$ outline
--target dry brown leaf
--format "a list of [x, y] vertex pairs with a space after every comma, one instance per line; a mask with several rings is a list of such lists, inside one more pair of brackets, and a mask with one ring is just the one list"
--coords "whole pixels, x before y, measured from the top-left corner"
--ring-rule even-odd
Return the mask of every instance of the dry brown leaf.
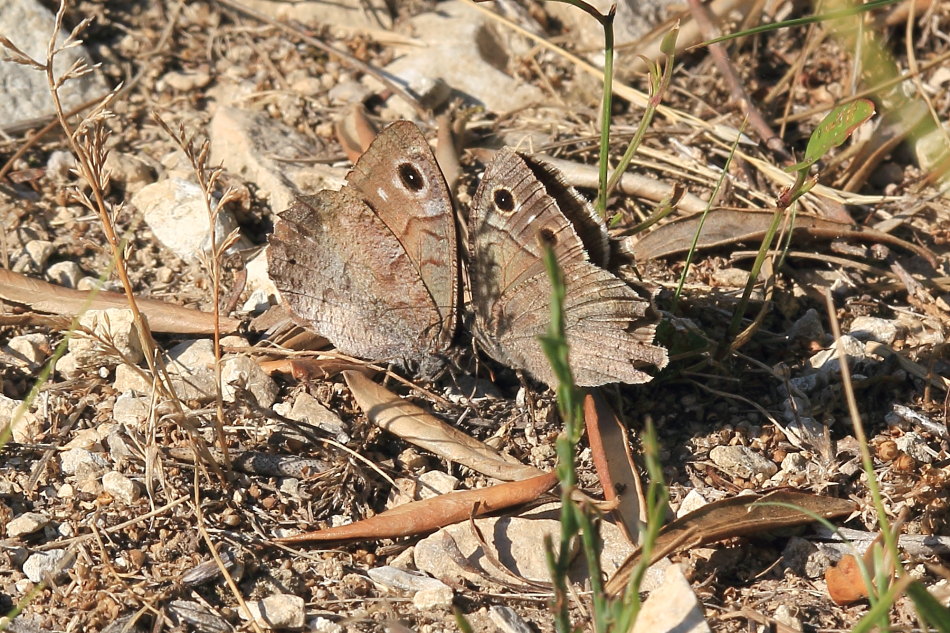
[[[105, 291], [94, 293], [66, 288], [0, 268], [0, 299], [13, 303], [29, 306], [33, 310], [61, 315], [76, 316], [87, 310], [101, 310], [113, 308], [128, 309], [128, 300], [124, 294]], [[139, 298], [135, 301], [139, 309], [147, 318], [150, 329], [155, 332], [183, 334], [209, 334], [214, 332], [214, 318], [213, 314], [152, 299]], [[240, 320], [222, 316], [219, 320], [221, 332], [235, 332], [241, 324]]]
[[[779, 490], [759, 495], [744, 495], [710, 503], [677, 519], [663, 528], [654, 546], [653, 561], [675, 552], [682, 551], [708, 543], [813, 522], [816, 516], [829, 519], [850, 514], [857, 506], [849, 500], [815, 495], [789, 490]], [[631, 573], [639, 561], [640, 553], [639, 549], [625, 561], [606, 585], [606, 590], [612, 595], [619, 595], [625, 588]]]
[[355, 371], [344, 371], [343, 375], [358, 404], [372, 422], [406, 441], [448, 460], [462, 465], [487, 476], [506, 481], [522, 480], [540, 475], [544, 471], [522, 464], [513, 458], [497, 451], [438, 419], [418, 406], [407, 401], [374, 382], [363, 374]]
[[[711, 248], [739, 242], [760, 242], [772, 222], [773, 212], [742, 209], [721, 208], [710, 211], [703, 224], [697, 245], [699, 249]], [[799, 238], [804, 235], [824, 239], [850, 239], [887, 244], [915, 253], [936, 266], [936, 258], [927, 249], [885, 233], [862, 227], [839, 223], [804, 214], [797, 214], [792, 239]], [[682, 218], [659, 227], [635, 242], [632, 247], [640, 259], [653, 259], [688, 251], [703, 219], [701, 213]]]
[[375, 539], [411, 536], [427, 532], [477, 516], [533, 501], [558, 482], [554, 472], [541, 474], [525, 480], [505, 483], [480, 489], [449, 493], [432, 498], [408, 503], [386, 511], [372, 517], [347, 525], [309, 532], [275, 540], [280, 543], [287, 544], [350, 539]]
[[598, 474], [607, 501], [617, 500], [617, 507], [612, 511], [630, 542], [635, 544], [639, 542], [639, 526], [641, 521], [647, 521], [644, 513], [645, 503], [641, 480], [632, 456], [626, 429], [597, 390], [585, 395], [584, 406], [585, 423], [594, 466]]

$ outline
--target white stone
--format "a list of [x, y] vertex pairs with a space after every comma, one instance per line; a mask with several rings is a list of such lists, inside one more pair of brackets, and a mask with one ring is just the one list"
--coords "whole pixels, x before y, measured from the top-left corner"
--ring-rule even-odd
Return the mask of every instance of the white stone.
[[701, 606], [684, 574], [678, 565], [672, 565], [667, 569], [665, 579], [662, 585], [654, 591], [644, 603], [633, 629], [633, 633], [708, 633], [711, 629], [707, 623]]
[[[809, 365], [823, 373], [837, 373], [840, 369], [840, 364], [838, 358], [837, 345], [833, 345], [828, 349], [824, 350], [812, 356], [809, 360]], [[847, 360], [850, 368], [854, 367], [858, 361], [864, 360], [867, 356], [864, 344], [852, 336], [847, 335], [843, 335], [840, 339], [843, 349], [843, 353]]]
[[76, 262], [70, 261], [62, 261], [53, 264], [47, 269], [45, 275], [48, 280], [61, 286], [69, 288], [76, 288], [79, 282], [84, 276], [82, 269]]
[[[78, 367], [94, 367], [114, 365], [123, 362], [136, 364], [144, 358], [138, 333], [131, 310], [124, 308], [110, 308], [103, 310], [89, 310], [80, 317], [79, 324], [92, 334], [87, 334], [81, 330], [75, 331], [68, 344], [68, 350], [75, 358]], [[110, 347], [110, 343], [121, 356], [117, 357]]]
[[420, 499], [424, 499], [436, 497], [450, 492], [456, 489], [460, 482], [457, 478], [443, 471], [436, 470], [432, 470], [422, 473], [418, 478], [419, 482], [418, 495]]
[[149, 184], [155, 181], [155, 169], [143, 160], [141, 156], [131, 153], [124, 153], [113, 150], [108, 153], [105, 162], [105, 167], [112, 179], [122, 184], [127, 194], [135, 194]]
[[341, 625], [324, 617], [318, 616], [307, 622], [307, 627], [311, 633], [343, 633], [344, 629]]
[[691, 489], [684, 498], [676, 512], [676, 517], [679, 518], [706, 505], [709, 502], [695, 489]]
[[[5, 61], [0, 64], [0, 92], [4, 97], [0, 102], [0, 120], [8, 124], [40, 117], [53, 113], [53, 106], [45, 73], [23, 65]], [[49, 40], [55, 26], [54, 17], [42, 4], [31, 0], [4, 0], [0, 5], [0, 32], [7, 36], [19, 49], [40, 63], [44, 63]], [[92, 73], [67, 81], [60, 90], [60, 97], [67, 111], [88, 100], [106, 95], [107, 89], [98, 72]], [[79, 45], [63, 51], [55, 57], [53, 74], [58, 77], [68, 70], [77, 59], [89, 56], [84, 48]], [[61, 31], [58, 36], [58, 44], [62, 45], [68, 33]]]
[[887, 345], [891, 345], [897, 337], [899, 331], [899, 327], [896, 321], [881, 318], [866, 316], [859, 316], [854, 319], [849, 328], [849, 334], [859, 341], [873, 341]]
[[502, 605], [494, 605], [489, 608], [489, 617], [501, 633], [533, 633], [534, 629], [510, 607]]
[[6, 530], [8, 538], [16, 538], [34, 533], [42, 529], [49, 524], [50, 520], [46, 515], [35, 512], [26, 512], [11, 520], [7, 523]]
[[147, 397], [141, 396], [132, 391], [126, 391], [118, 396], [113, 406], [112, 417], [118, 423], [124, 424], [131, 427], [138, 427], [148, 419], [150, 411], [150, 403]]
[[105, 458], [97, 454], [81, 448], [76, 448], [60, 453], [60, 467], [64, 474], [71, 475], [78, 475], [84, 470], [104, 472], [109, 468], [109, 463]]
[[247, 314], [259, 314], [265, 312], [272, 305], [269, 297], [277, 295], [270, 295], [264, 290], [259, 288], [252, 291], [242, 306], [241, 311]]
[[246, 390], [255, 398], [259, 406], [266, 408], [271, 407], [277, 399], [278, 387], [274, 380], [250, 357], [245, 355], [236, 355], [224, 359], [222, 363], [222, 391], [223, 399], [228, 402], [233, 402], [237, 399], [239, 390]]
[[420, 573], [408, 571], [390, 566], [383, 566], [367, 571], [371, 580], [384, 587], [401, 592], [412, 593], [413, 604], [420, 610], [439, 608], [445, 609], [451, 607], [453, 595], [452, 589], [442, 581]]
[[52, 242], [44, 240], [38, 240], [34, 239], [27, 242], [12, 263], [11, 267], [14, 272], [25, 273], [38, 273], [44, 269], [47, 261], [54, 251], [54, 246]]
[[[525, 512], [522, 516], [484, 517], [475, 520], [476, 527], [485, 538], [492, 557], [517, 574], [529, 580], [549, 582], [550, 577], [542, 544], [545, 536], [550, 536], [557, 543], [560, 533], [559, 504], [548, 504]], [[467, 581], [479, 587], [485, 586], [485, 579], [497, 573], [482, 548], [482, 543], [476, 539], [468, 522], [463, 522], [446, 527], [418, 542], [414, 548], [414, 561], [419, 570], [448, 583]], [[600, 524], [604, 545], [600, 563], [605, 574], [611, 575], [635, 549], [619, 527], [612, 523], [604, 522]], [[572, 576], [582, 577], [586, 572], [586, 566], [580, 556], [572, 570]], [[468, 561], [464, 566], [456, 562], [457, 555], [448, 553], [456, 550]]]
[[103, 475], [102, 480], [103, 490], [111, 495], [116, 499], [130, 506], [141, 497], [141, 487], [139, 483], [130, 479], [123, 474], [115, 471], [109, 471]]
[[74, 562], [66, 549], [55, 549], [43, 552], [37, 552], [29, 556], [23, 565], [23, 572], [31, 582], [38, 583], [45, 580], [48, 575], [54, 578], [58, 577], [71, 567]]
[[271, 210], [276, 213], [286, 210], [300, 193], [313, 193], [325, 188], [338, 189], [342, 184], [346, 171], [318, 164], [298, 164], [290, 161], [317, 153], [319, 149], [313, 140], [264, 113], [247, 111], [231, 107], [218, 107], [210, 125], [211, 161], [220, 164], [230, 172], [256, 184], [261, 193], [268, 199]]
[[[182, 259], [189, 262], [197, 261], [201, 255], [210, 253], [211, 239], [211, 226], [204, 194], [197, 184], [189, 180], [173, 177], [145, 186], [132, 196], [132, 203], [142, 214], [147, 224], [161, 244]], [[219, 246], [238, 225], [229, 211], [217, 208], [216, 200], [212, 205], [215, 216], [215, 241]]]
[[[406, 85], [440, 81], [494, 112], [507, 112], [548, 100], [539, 89], [500, 70], [507, 58], [506, 46], [489, 20], [476, 8], [458, 0], [439, 3], [438, 11], [419, 14], [408, 20], [409, 25], [423, 45], [397, 58], [384, 69]], [[390, 104], [408, 117], [413, 115], [408, 106], [400, 101], [390, 100]], [[367, 78], [371, 86], [378, 86], [378, 81]]]
[[767, 478], [773, 476], [778, 470], [778, 466], [771, 460], [750, 448], [745, 446], [737, 445], [735, 446], [716, 446], [710, 452], [710, 459], [721, 469], [732, 476], [747, 479], [758, 477]]
[[30, 366], [37, 366], [45, 361], [51, 350], [49, 337], [41, 333], [29, 333], [11, 338], [7, 344], [5, 351]]
[[272, 629], [302, 629], [305, 623], [305, 602], [303, 598], [292, 594], [275, 594], [263, 599], [247, 603], [252, 616], [258, 625]]
[[275, 411], [294, 421], [305, 423], [318, 428], [330, 434], [336, 439], [344, 443], [349, 442], [349, 437], [345, 430], [345, 425], [341, 418], [320, 403], [316, 398], [305, 392], [300, 392], [296, 397], [292, 406], [288, 410], [286, 405], [275, 405]]
[[12, 434], [14, 441], [22, 443], [30, 443], [40, 431], [40, 425], [34, 413], [26, 409], [24, 401], [14, 400], [0, 393], [0, 430], [13, 423]]

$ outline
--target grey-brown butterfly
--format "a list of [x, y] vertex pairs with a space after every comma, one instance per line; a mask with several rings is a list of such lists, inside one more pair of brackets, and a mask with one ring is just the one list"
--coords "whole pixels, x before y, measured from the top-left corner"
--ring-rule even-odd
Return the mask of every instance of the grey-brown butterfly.
[[[357, 162], [343, 189], [301, 198], [277, 221], [268, 256], [270, 275], [294, 313], [343, 352], [366, 359], [424, 361], [445, 351], [451, 343], [459, 313], [459, 274], [455, 222], [448, 188], [429, 146], [415, 124], [402, 121], [386, 127]], [[644, 366], [664, 367], [667, 351], [653, 344], [657, 315], [645, 289], [635, 289], [602, 267], [609, 252], [606, 231], [588, 203], [547, 168], [513, 150], [502, 149], [488, 167], [469, 211], [467, 262], [475, 336], [481, 348], [498, 361], [550, 385], [555, 378], [536, 338], [549, 327], [551, 287], [542, 262], [542, 242], [551, 244], [567, 281], [566, 330], [576, 382], [584, 387], [614, 382], [641, 383], [651, 379]]]

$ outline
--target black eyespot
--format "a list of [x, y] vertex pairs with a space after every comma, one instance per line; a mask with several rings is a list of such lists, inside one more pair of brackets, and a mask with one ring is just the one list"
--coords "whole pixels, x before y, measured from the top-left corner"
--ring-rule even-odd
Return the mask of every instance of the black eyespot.
[[424, 177], [415, 166], [409, 163], [403, 163], [398, 166], [398, 174], [404, 186], [412, 191], [417, 192], [423, 189], [425, 185]]
[[501, 211], [511, 213], [514, 209], [514, 200], [510, 191], [506, 189], [497, 189], [494, 193], [494, 202], [497, 208]]
[[557, 243], [557, 236], [550, 228], [543, 228], [538, 231], [537, 236], [538, 241], [543, 245], [546, 245], [553, 248]]

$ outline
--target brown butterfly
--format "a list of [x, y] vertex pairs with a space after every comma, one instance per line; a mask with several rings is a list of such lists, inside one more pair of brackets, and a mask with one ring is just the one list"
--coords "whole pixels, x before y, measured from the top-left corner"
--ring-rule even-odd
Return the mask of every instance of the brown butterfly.
[[[457, 236], [451, 199], [446, 182], [423, 135], [414, 124], [402, 120], [385, 128], [356, 163], [342, 191], [324, 191], [297, 200], [277, 221], [268, 252], [269, 274], [293, 312], [343, 352], [369, 360], [404, 359], [417, 362], [442, 354], [450, 347], [458, 320], [460, 297]], [[658, 317], [645, 290], [636, 290], [603, 267], [609, 250], [606, 231], [590, 204], [547, 168], [521, 154], [503, 148], [489, 165], [472, 202], [468, 227], [469, 246], [466, 261], [474, 320], [474, 334], [480, 346], [496, 360], [550, 385], [556, 380], [536, 338], [548, 331], [551, 289], [542, 258], [542, 242], [551, 244], [564, 275], [567, 293], [564, 310], [571, 363], [577, 385], [591, 386], [614, 382], [641, 383], [652, 379], [642, 368], [650, 364], [661, 369], [667, 362], [666, 349], [652, 344]]]

